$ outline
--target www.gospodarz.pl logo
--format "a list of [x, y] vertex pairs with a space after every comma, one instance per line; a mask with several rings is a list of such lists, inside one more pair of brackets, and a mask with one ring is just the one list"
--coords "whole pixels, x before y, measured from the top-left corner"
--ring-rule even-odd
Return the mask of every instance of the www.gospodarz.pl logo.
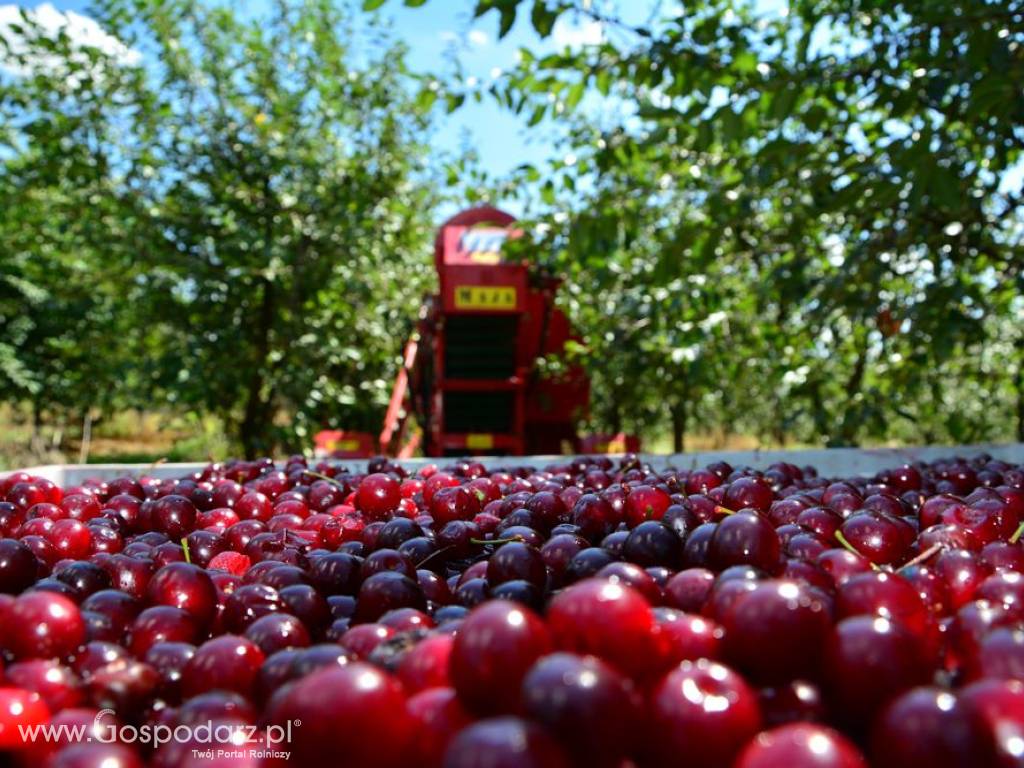
[[236, 755], [270, 759], [288, 759], [291, 751], [286, 748], [292, 741], [293, 728], [302, 726], [300, 720], [291, 720], [281, 725], [270, 725], [264, 728], [246, 724], [208, 722], [192, 725], [145, 724], [138, 726], [121, 724], [114, 719], [116, 713], [110, 709], [101, 709], [94, 718], [92, 724], [55, 724], [18, 725], [22, 742], [80, 743], [85, 742], [132, 745], [139, 744], [156, 749], [165, 744], [172, 743], [191, 745], [194, 757], [223, 758]]

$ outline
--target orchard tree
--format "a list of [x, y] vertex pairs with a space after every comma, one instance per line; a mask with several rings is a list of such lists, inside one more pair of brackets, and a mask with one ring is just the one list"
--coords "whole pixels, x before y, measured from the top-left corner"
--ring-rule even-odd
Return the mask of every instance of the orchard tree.
[[218, 415], [247, 455], [305, 447], [318, 425], [370, 428], [380, 423], [399, 354], [430, 280], [429, 244], [438, 186], [426, 147], [433, 96], [404, 66], [405, 53], [378, 25], [358, 23], [326, 0], [275, 1], [256, 13], [224, 4], [149, 0], [95, 0], [88, 13], [102, 26], [108, 44], [86, 47], [62, 30], [41, 29], [27, 13], [3, 51], [6, 71], [0, 84], [0, 299], [0, 398], [33, 404], [38, 417], [134, 405]]
[[380, 422], [399, 348], [411, 326], [428, 274], [430, 213], [436, 200], [426, 163], [427, 104], [417, 99], [418, 84], [403, 66], [404, 51], [375, 28], [358, 41], [348, 19], [327, 0], [272, 4], [266, 15], [244, 19], [229, 8], [184, 2], [111, 2], [100, 3], [102, 20], [154, 64], [151, 88], [158, 103], [137, 115], [140, 159], [154, 170], [140, 177], [140, 193], [153, 204], [146, 225], [150, 234], [138, 257], [147, 268], [147, 314], [168, 331], [155, 372], [170, 400], [223, 417], [249, 457], [281, 446], [298, 450], [321, 423], [367, 428]]
[[0, 157], [0, 241], [4, 255], [0, 263], [0, 395], [4, 400], [30, 403], [37, 439], [44, 421], [76, 425], [132, 403], [133, 323], [129, 311], [139, 297], [138, 286], [125, 277], [133, 264], [135, 224], [139, 217], [138, 202], [126, 193], [119, 181], [127, 171], [121, 141], [127, 103], [145, 104], [139, 88], [141, 72], [125, 59], [125, 49], [105, 50], [80, 44], [62, 29], [56, 33], [41, 26], [30, 13], [23, 13], [20, 22], [9, 28], [10, 37], [0, 34]]
[[[518, 67], [489, 89], [492, 96], [536, 125], [549, 118], [568, 121], [564, 151], [574, 162], [556, 162], [543, 188], [549, 203], [535, 212], [539, 220], [568, 210], [564, 225], [552, 229], [550, 238], [567, 267], [587, 254], [586, 289], [603, 296], [605, 274], [629, 274], [634, 259], [648, 259], [651, 301], [619, 304], [621, 328], [687, 327], [692, 319], [671, 302], [692, 300], [668, 287], [697, 273], [694, 264], [711, 264], [737, 287], [707, 301], [706, 317], [724, 311], [736, 343], [725, 350], [735, 374], [711, 376], [712, 386], [747, 415], [763, 415], [760, 431], [844, 444], [899, 435], [940, 439], [1024, 437], [1021, 345], [1014, 340], [1011, 301], [1022, 289], [1021, 198], [1006, 175], [1023, 157], [1024, 5], [1019, 0], [906, 2], [794, 0], [783, 13], [757, 13], [757, 4], [735, 0], [697, 0], [638, 25], [627, 21], [615, 3], [550, 0], [477, 0], [477, 16], [495, 11], [504, 36], [520, 18], [546, 38], [559, 17], [599, 23], [605, 29], [602, 43], [545, 54], [523, 50]], [[992, 395], [1006, 386], [1017, 402], [981, 435], [933, 422], [939, 409], [927, 404], [940, 390], [947, 408], [962, 396], [1005, 403]], [[995, 345], [1009, 353], [1004, 366], [982, 383], [951, 379], [948, 371], [981, 366], [980, 352]], [[631, 396], [648, 397], [633, 345], [616, 345], [638, 388]], [[640, 226], [656, 233], [658, 248], [646, 237], [620, 238]], [[688, 391], [691, 379], [670, 378], [676, 393]]]

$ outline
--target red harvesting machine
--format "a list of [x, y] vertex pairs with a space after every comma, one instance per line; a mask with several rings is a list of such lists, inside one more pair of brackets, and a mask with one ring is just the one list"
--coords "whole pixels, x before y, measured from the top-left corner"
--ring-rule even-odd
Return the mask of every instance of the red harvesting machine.
[[485, 205], [463, 211], [442, 224], [435, 241], [435, 264], [438, 274], [439, 293], [426, 299], [416, 331], [406, 345], [402, 368], [397, 375], [379, 444], [384, 454], [411, 455], [418, 437], [406, 442], [406, 416], [414, 415], [422, 431], [422, 450], [425, 455], [551, 454], [578, 447], [577, 422], [587, 414], [590, 385], [579, 367], [573, 367], [557, 379], [541, 377], [537, 369], [538, 357], [561, 354], [573, 333], [565, 314], [553, 304], [559, 280], [535, 275], [525, 263], [503, 260], [501, 249], [505, 240], [520, 235], [510, 214]]
[[[580, 367], [574, 366], [557, 379], [542, 377], [536, 367], [539, 357], [562, 354], [573, 332], [565, 315], [553, 303], [559, 280], [533, 273], [526, 263], [503, 260], [502, 247], [507, 238], [520, 236], [511, 215], [490, 206], [467, 209], [442, 224], [434, 243], [439, 292], [425, 300], [416, 328], [406, 346], [379, 439], [366, 433], [326, 430], [316, 434], [317, 453], [354, 459], [379, 453], [408, 457], [420, 447], [425, 455], [553, 454], [581, 447], [575, 426], [587, 413], [590, 386]], [[409, 434], [408, 417], [414, 416], [421, 432]]]

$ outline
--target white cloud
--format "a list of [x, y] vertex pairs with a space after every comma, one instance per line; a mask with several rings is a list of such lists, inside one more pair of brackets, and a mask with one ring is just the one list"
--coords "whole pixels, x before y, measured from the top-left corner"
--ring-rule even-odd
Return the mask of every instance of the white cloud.
[[564, 17], [560, 17], [553, 26], [551, 35], [553, 43], [559, 48], [567, 47], [572, 48], [600, 44], [604, 39], [604, 31], [603, 26], [599, 21], [590, 20], [579, 23], [568, 22]]
[[[141, 54], [105, 31], [95, 20], [73, 11], [60, 12], [50, 3], [42, 3], [35, 8], [26, 10], [25, 15], [40, 28], [40, 33], [54, 39], [63, 30], [70, 40], [72, 47], [77, 49], [94, 48], [125, 66], [135, 66], [141, 62]], [[0, 37], [5, 38], [13, 54], [25, 54], [28, 48], [21, 36], [12, 29], [12, 25], [26, 26], [22, 16], [22, 9], [15, 4], [0, 5]], [[62, 57], [48, 54], [35, 54], [25, 64], [0, 58], [0, 69], [16, 75], [22, 75], [41, 70], [54, 72], [59, 71], [63, 64]], [[82, 52], [80, 62], [87, 62], [86, 56]]]
[[437, 35], [441, 41], [448, 44], [458, 43], [462, 43], [471, 47], [479, 48], [488, 45], [490, 39], [487, 33], [478, 29], [473, 29], [464, 34], [460, 34], [451, 30], [443, 30]]

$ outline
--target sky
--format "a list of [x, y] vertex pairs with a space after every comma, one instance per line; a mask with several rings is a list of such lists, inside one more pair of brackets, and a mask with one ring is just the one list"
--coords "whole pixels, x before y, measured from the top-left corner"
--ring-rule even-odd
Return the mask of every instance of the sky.
[[[478, 19], [472, 19], [473, 0], [430, 0], [421, 8], [406, 8], [401, 0], [387, 0], [380, 13], [389, 21], [395, 38], [405, 42], [409, 48], [408, 63], [413, 71], [446, 75], [449, 68], [446, 55], [454, 50], [467, 76], [484, 84], [515, 64], [516, 51], [524, 47], [541, 54], [568, 46], [572, 47], [600, 41], [602, 32], [600, 25], [587, 19], [560, 17], [549, 39], [540, 40], [526, 18], [521, 18], [506, 37], [498, 40], [498, 15], [494, 11]], [[432, 139], [439, 151], [455, 151], [468, 147], [476, 150], [481, 166], [492, 178], [499, 178], [523, 163], [540, 164], [554, 156], [552, 141], [557, 129], [549, 124], [528, 129], [525, 117], [515, 116], [486, 98], [480, 103], [469, 101], [455, 113], [442, 116]], [[36, 10], [38, 19], [60, 24], [62, 12], [69, 12], [69, 30], [93, 45], [105, 46], [130, 60], [136, 52], [118, 49], [120, 42], [110, 37], [88, 17], [88, 0], [50, 0], [39, 2], [6, 3], [0, 0], [0, 28], [17, 18], [18, 5]], [[647, 22], [653, 13], [666, 13], [678, 8], [678, 0], [625, 0], [617, 6], [626, 22], [638, 23]], [[1024, 179], [1024, 162], [1004, 175], [1003, 187], [1019, 189]], [[755, 6], [760, 13], [781, 12], [789, 0], [755, 0]], [[235, 0], [237, 7], [256, 14], [265, 0]], [[520, 213], [517, 201], [505, 201], [512, 213]]]
[[[409, 46], [408, 65], [416, 72], [446, 74], [449, 67], [445, 56], [455, 51], [467, 75], [484, 84], [514, 64], [517, 51], [523, 46], [541, 52], [600, 41], [601, 25], [582, 19], [560, 18], [548, 40], [540, 40], [526, 18], [522, 18], [505, 38], [498, 39], [498, 17], [495, 11], [479, 19], [472, 19], [473, 0], [432, 0], [420, 8], [408, 8], [399, 0], [389, 0], [380, 12], [389, 22], [396, 38]], [[471, 146], [478, 153], [480, 165], [491, 177], [500, 177], [523, 163], [540, 163], [552, 156], [552, 128], [526, 128], [525, 118], [517, 117], [488, 99], [478, 103], [470, 101], [454, 114], [443, 116], [432, 140], [440, 150], [457, 150]], [[59, 14], [69, 12], [71, 31], [95, 45], [106, 35], [88, 16], [88, 0], [49, 0], [45, 2], [4, 3], [0, 0], [0, 27], [17, 19], [18, 8], [35, 9], [38, 20], [60, 24]], [[631, 0], [623, 4], [627, 20], [644, 21], [655, 7], [667, 7], [673, 3], [660, 0]], [[248, 11], [257, 10], [262, 1], [238, 3]], [[118, 46], [118, 40], [107, 41], [112, 48]]]

